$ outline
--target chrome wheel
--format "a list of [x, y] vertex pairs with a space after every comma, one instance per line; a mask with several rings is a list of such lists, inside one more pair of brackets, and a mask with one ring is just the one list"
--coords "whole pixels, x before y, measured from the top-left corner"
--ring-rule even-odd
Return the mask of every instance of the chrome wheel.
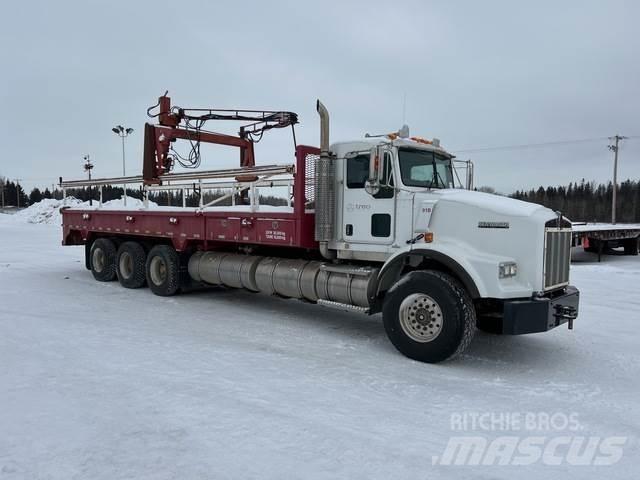
[[92, 256], [92, 263], [93, 269], [97, 272], [102, 272], [105, 267], [105, 255], [104, 251], [100, 248], [94, 248]]
[[435, 300], [426, 294], [416, 293], [408, 296], [401, 302], [399, 315], [400, 325], [404, 333], [413, 340], [420, 343], [425, 343], [433, 341], [442, 331], [443, 317], [441, 308]]
[[165, 261], [159, 256], [154, 256], [151, 260], [149, 268], [149, 271], [152, 282], [156, 285], [161, 285], [165, 282], [167, 275], [167, 267]]

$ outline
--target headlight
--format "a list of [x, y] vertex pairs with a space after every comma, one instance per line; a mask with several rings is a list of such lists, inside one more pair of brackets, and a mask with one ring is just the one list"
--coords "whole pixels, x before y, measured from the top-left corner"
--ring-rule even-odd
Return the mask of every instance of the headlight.
[[504, 262], [499, 264], [499, 279], [514, 277], [517, 273], [517, 264], [514, 262]]

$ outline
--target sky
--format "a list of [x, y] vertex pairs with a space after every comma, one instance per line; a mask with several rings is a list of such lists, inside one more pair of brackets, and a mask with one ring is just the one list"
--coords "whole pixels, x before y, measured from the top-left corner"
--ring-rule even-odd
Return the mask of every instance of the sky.
[[[476, 185], [489, 185], [504, 193], [545, 185], [559, 185], [583, 179], [604, 182], [611, 180], [613, 159], [606, 137], [618, 134], [632, 137], [620, 146], [619, 179], [640, 178], [640, 2], [628, 1], [455, 1], [337, 2], [265, 1], [73, 1], [41, 2], [22, 0], [3, 3], [0, 25], [0, 99], [3, 110], [0, 127], [0, 176], [21, 179], [26, 188], [50, 186], [61, 176], [67, 179], [83, 178], [83, 156], [89, 154], [95, 166], [94, 178], [122, 175], [121, 141], [110, 129], [118, 123], [135, 129], [126, 142], [126, 174], [140, 174], [146, 111], [167, 89], [175, 106], [285, 110], [298, 112], [297, 143], [318, 145], [320, 128], [314, 102], [319, 97], [331, 113], [331, 141], [359, 139], [366, 133], [395, 132], [406, 122], [414, 135], [439, 138], [445, 148], [476, 163]], [[293, 148], [289, 131], [269, 132], [256, 148], [257, 164], [291, 163]], [[202, 168], [235, 167], [238, 152], [221, 147], [204, 151]], [[544, 147], [477, 151], [482, 148], [585, 139], [597, 140]], [[218, 131], [234, 133], [237, 125], [214, 125]]]

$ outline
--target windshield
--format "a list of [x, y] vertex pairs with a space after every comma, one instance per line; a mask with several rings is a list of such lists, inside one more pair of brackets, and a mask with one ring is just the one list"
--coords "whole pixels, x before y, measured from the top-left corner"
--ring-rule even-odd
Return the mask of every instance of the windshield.
[[426, 188], [453, 188], [453, 180], [450, 159], [432, 152], [420, 150], [408, 149], [399, 149], [399, 163], [402, 182], [405, 186], [421, 187]]

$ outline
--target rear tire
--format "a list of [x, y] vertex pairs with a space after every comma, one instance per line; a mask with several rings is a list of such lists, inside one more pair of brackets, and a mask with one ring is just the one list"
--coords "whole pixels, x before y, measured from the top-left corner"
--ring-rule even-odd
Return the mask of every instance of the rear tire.
[[143, 287], [146, 281], [146, 254], [144, 249], [139, 243], [132, 241], [127, 241], [120, 245], [117, 253], [116, 270], [117, 276], [120, 283], [123, 287], [133, 289]]
[[113, 241], [105, 238], [99, 238], [93, 242], [90, 251], [90, 268], [93, 275], [96, 280], [103, 282], [113, 281], [116, 276], [116, 247]]
[[624, 254], [627, 255], [637, 256], [638, 254], [638, 246], [639, 240], [636, 236], [635, 238], [630, 238], [623, 241], [624, 250]]
[[399, 351], [409, 358], [428, 363], [437, 363], [456, 356], [464, 351], [470, 343], [476, 328], [476, 314], [470, 297], [466, 290], [452, 277], [439, 271], [416, 271], [409, 273], [386, 294], [383, 306], [383, 319], [386, 332], [390, 340]]
[[153, 293], [160, 296], [171, 296], [178, 292], [180, 285], [180, 264], [179, 255], [173, 247], [166, 245], [156, 245], [150, 251], [147, 257], [145, 270], [147, 283]]

